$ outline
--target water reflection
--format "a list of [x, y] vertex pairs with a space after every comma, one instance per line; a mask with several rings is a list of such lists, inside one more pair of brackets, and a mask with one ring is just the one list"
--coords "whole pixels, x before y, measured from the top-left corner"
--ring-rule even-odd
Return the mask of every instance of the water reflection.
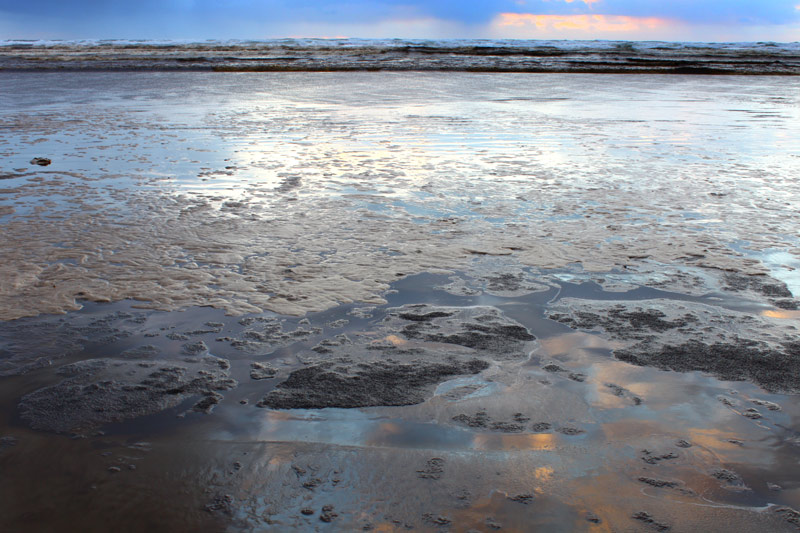
[[571, 332], [561, 335], [540, 339], [541, 349], [544, 353], [551, 357], [562, 355], [567, 355], [574, 356], [574, 352], [585, 349], [607, 350], [611, 350], [622, 347], [622, 343], [609, 340], [599, 335], [580, 332]]
[[474, 436], [472, 440], [474, 449], [484, 451], [530, 451], [541, 450], [550, 451], [555, 450], [558, 443], [558, 439], [554, 434], [510, 435], [486, 433], [482, 433]]
[[800, 310], [764, 310], [761, 314], [766, 317], [773, 318], [783, 319], [800, 320]]

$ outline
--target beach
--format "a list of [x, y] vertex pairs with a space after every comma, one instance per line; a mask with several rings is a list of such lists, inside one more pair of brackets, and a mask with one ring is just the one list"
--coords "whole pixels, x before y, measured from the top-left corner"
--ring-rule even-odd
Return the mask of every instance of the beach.
[[800, 79], [797, 74], [793, 44], [772, 53], [735, 46], [584, 46], [490, 43], [326, 43], [293, 41], [279, 44], [8, 44], [0, 49], [0, 285], [0, 525], [9, 530], [46, 530], [68, 522], [80, 529], [231, 531], [276, 530], [794, 531], [800, 523], [798, 423], [800, 379], [798, 203], [800, 199]]

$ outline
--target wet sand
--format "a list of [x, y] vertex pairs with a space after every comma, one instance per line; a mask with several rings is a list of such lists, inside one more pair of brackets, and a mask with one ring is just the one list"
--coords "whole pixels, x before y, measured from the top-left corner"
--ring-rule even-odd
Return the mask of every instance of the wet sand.
[[[6, 128], [0, 199], [2, 273], [0, 339], [0, 526], [15, 532], [73, 527], [85, 531], [405, 530], [442, 531], [795, 531], [800, 524], [797, 350], [797, 229], [796, 82], [763, 78], [636, 78], [592, 76], [536, 76], [533, 88], [511, 75], [342, 74], [337, 75], [4, 74], [0, 120]], [[333, 96], [320, 82], [338, 82], [346, 89]], [[48, 157], [50, 166], [31, 165], [32, 157]]]
[[[207, 308], [165, 313], [131, 309], [131, 303], [90, 305], [65, 317], [23, 319], [4, 324], [4, 338], [56, 338], [53, 323], [66, 339], [93, 324], [92, 338], [111, 334], [99, 343], [83, 337], [85, 348], [47, 368], [5, 378], [3, 470], [4, 521], [11, 530], [50, 527], [68, 522], [98, 532], [112, 523], [132, 531], [146, 527], [164, 531], [189, 524], [195, 530], [405, 529], [494, 530], [638, 530], [668, 526], [674, 530], [791, 531], [797, 502], [797, 402], [792, 394], [771, 393], [747, 381], [723, 381], [702, 372], [672, 372], [625, 363], [615, 356], [625, 345], [607, 335], [570, 327], [546, 317], [564, 291], [588, 306], [607, 296], [638, 305], [654, 305], [667, 299], [636, 300], [635, 291], [607, 293], [594, 284], [562, 284], [522, 296], [454, 295], [444, 290], [452, 276], [415, 276], [396, 283], [386, 305], [374, 307], [352, 304], [300, 319], [255, 316], [236, 319]], [[177, 401], [153, 403], [167, 392], [161, 379], [163, 367], [201, 368], [209, 362], [226, 376], [210, 409], [196, 409], [208, 395], [198, 390], [172, 391]], [[258, 331], [263, 350], [237, 342]], [[107, 406], [100, 414], [88, 399], [99, 394]], [[723, 313], [732, 301], [704, 298]], [[631, 336], [651, 332], [646, 324], [626, 328]], [[457, 370], [457, 360], [482, 361], [483, 365]], [[202, 343], [215, 357], [188, 350]], [[76, 372], [91, 363], [105, 373]], [[474, 328], [484, 316], [494, 327]], [[311, 370], [315, 379], [292, 379]], [[672, 293], [673, 303], [690, 304]], [[464, 275], [471, 289], [481, 285]]]

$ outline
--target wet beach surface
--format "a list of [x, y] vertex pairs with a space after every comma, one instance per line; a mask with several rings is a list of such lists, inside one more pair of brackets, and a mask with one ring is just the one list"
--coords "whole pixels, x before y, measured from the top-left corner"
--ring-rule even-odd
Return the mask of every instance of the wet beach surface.
[[[521, 297], [486, 294], [484, 281], [458, 277], [479, 294], [465, 296], [446, 291], [454, 276], [415, 275], [396, 283], [383, 306], [346, 305], [300, 319], [261, 314], [234, 318], [206, 307], [168, 313], [133, 309], [130, 302], [90, 305], [68, 315], [5, 322], [1, 333], [8, 352], [52, 354], [53, 365], [4, 380], [3, 499], [9, 507], [4, 519], [12, 530], [51, 526], [66, 521], [94, 531], [111, 522], [165, 530], [187, 524], [200, 529], [374, 529], [531, 530], [640, 530], [638, 512], [676, 530], [794, 530], [797, 506], [798, 408], [794, 395], [769, 392], [747, 381], [722, 381], [701, 372], [673, 372], [628, 364], [613, 356], [622, 344], [594, 331], [570, 328], [546, 317], [566, 299], [588, 305], [611, 301], [648, 309], [667, 301], [730, 313], [743, 302], [712, 297], [687, 299], [675, 293], [605, 292], [592, 282], [565, 282], [561, 271], [545, 286]], [[629, 321], [623, 331], [631, 335], [653, 334], [652, 324]], [[166, 385], [160, 375], [176, 367], [186, 370]], [[299, 372], [315, 371], [308, 381], [295, 379]], [[746, 316], [759, 316], [757, 303]], [[459, 367], [459, 360], [483, 364]], [[694, 323], [684, 335], [697, 334]], [[48, 353], [47, 343], [62, 348]]]
[[[795, 531], [800, 525], [800, 437], [797, 245], [797, 83], [759, 78], [636, 78], [593, 76], [511, 76], [396, 74], [82, 74], [3, 74], [0, 221], [3, 225], [0, 342], [0, 524], [4, 530], [148, 530], [695, 531]], [[47, 167], [30, 164], [34, 156], [53, 160]]]

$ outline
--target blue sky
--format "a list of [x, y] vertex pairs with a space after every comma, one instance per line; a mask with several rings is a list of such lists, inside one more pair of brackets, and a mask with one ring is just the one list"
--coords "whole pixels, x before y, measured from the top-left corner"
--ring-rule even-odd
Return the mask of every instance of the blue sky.
[[440, 0], [316, 0], [312, 1], [260, 0], [0, 0], [0, 39], [43, 38], [251, 39], [283, 37], [453, 38], [638, 39], [720, 41], [800, 41], [800, 0]]

